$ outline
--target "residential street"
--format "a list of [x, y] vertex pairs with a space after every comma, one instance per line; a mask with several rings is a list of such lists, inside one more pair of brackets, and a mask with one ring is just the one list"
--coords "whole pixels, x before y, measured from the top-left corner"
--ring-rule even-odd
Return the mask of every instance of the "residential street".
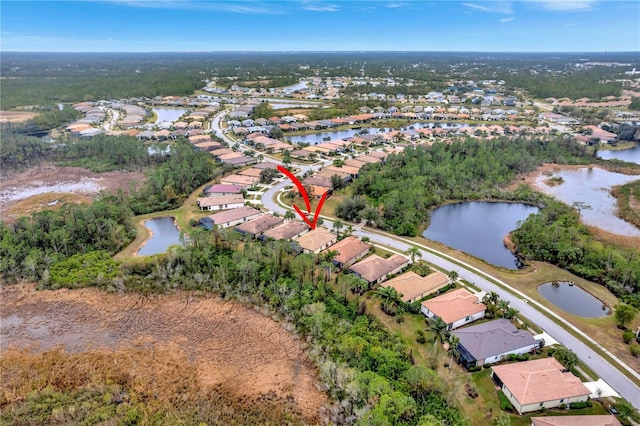
[[[443, 257], [447, 256], [434, 250], [421, 247], [422, 259], [446, 271], [454, 270], [458, 272], [460, 278], [465, 279], [484, 291], [489, 292], [493, 291], [499, 294], [501, 298], [508, 301], [526, 317], [558, 341], [575, 352], [579, 357], [586, 364], [620, 394], [640, 410], [640, 388], [588, 346], [552, 320], [552, 316], [559, 317], [539, 304], [513, 289], [514, 294], [490, 282], [482, 273], [469, 265], [462, 267]], [[368, 237], [371, 242], [390, 247], [403, 254], [412, 245], [416, 244], [398, 237], [356, 226], [354, 235], [361, 237]], [[286, 209], [277, 204], [274, 200], [280, 190], [292, 182], [285, 180], [266, 191], [262, 198], [262, 203], [268, 210], [284, 214]], [[212, 128], [228, 142], [235, 143], [223, 135], [219, 125], [219, 121], [222, 114], [218, 114], [212, 122]], [[310, 169], [318, 169], [320, 165], [312, 166], [299, 166], [302, 171], [297, 174], [301, 174]], [[331, 229], [333, 223], [326, 217], [322, 216], [324, 221], [324, 226]], [[640, 379], [640, 373], [627, 366], [628, 371]], [[265, 161], [280, 163], [278, 161], [265, 156]], [[505, 287], [510, 287], [505, 283], [500, 283]], [[574, 327], [567, 323], [566, 327]], [[500, 281], [495, 278], [491, 277], [494, 281]], [[590, 340], [589, 336], [584, 337]]]

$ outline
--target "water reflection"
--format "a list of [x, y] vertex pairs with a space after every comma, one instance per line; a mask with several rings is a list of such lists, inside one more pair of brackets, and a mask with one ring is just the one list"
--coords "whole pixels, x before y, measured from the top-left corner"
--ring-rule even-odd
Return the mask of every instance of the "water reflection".
[[506, 235], [517, 227], [517, 221], [523, 221], [531, 214], [537, 213], [539, 208], [519, 203], [469, 202], [443, 205], [432, 212], [430, 225], [422, 235], [426, 238], [443, 243], [448, 246], [462, 251], [484, 260], [488, 263], [510, 269], [517, 269], [522, 266], [515, 255], [505, 247], [503, 240]]
[[[591, 208], [581, 210], [581, 219], [584, 223], [616, 234], [635, 237], [640, 236], [640, 230], [631, 224], [619, 218], [615, 214], [617, 209], [616, 200], [610, 193], [612, 187], [639, 180], [640, 176], [633, 176], [621, 174], [598, 168], [591, 168], [586, 167], [574, 170], [565, 170], [555, 173], [551, 176], [540, 175], [536, 180], [536, 184], [546, 193], [554, 196], [568, 205], [578, 202], [583, 202]], [[548, 186], [545, 181], [552, 177], [560, 177], [563, 181], [559, 186]]]

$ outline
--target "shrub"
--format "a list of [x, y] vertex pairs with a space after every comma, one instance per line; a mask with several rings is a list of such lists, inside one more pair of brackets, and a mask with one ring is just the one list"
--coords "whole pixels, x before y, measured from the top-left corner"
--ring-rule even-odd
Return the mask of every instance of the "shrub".
[[483, 368], [488, 369], [489, 369], [494, 365], [492, 364], [485, 364], [484, 363]]
[[509, 411], [513, 411], [513, 407], [511, 403], [506, 396], [502, 391], [498, 391], [498, 395], [500, 403], [500, 407], [503, 411], [507, 410]]
[[632, 343], [630, 346], [630, 353], [635, 357], [636, 357], [640, 356], [640, 344], [636, 343]]
[[569, 405], [571, 409], [583, 409], [587, 407], [588, 406], [586, 402], [574, 402]]
[[625, 344], [630, 344], [634, 338], [635, 337], [635, 333], [633, 331], [629, 330], [626, 330], [622, 335], [623, 340]]
[[470, 372], [476, 372], [481, 370], [481, 367], [479, 366], [471, 366], [473, 367], [469, 367], [468, 370]]
[[529, 360], [530, 357], [529, 354], [525, 353], [526, 354], [519, 355], [517, 356], [517, 360], [520, 361], [525, 361]]
[[425, 344], [426, 342], [426, 338], [423, 331], [421, 330], [417, 330], [416, 333], [417, 334], [416, 341], [417, 342], [421, 344]]

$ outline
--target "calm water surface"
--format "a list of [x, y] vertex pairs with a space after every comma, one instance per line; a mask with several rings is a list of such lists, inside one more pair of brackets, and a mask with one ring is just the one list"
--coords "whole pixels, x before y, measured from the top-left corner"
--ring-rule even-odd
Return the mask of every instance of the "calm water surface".
[[153, 234], [139, 250], [137, 254], [145, 256], [162, 253], [166, 251], [170, 245], [180, 244], [180, 232], [174, 222], [174, 217], [166, 217], [147, 220], [144, 224]]
[[602, 317], [608, 315], [611, 311], [602, 302], [583, 289], [575, 285], [571, 285], [567, 282], [561, 282], [556, 285], [548, 283], [539, 286], [538, 291], [544, 298], [560, 308], [570, 313], [584, 317]]
[[519, 203], [467, 202], [441, 206], [432, 212], [430, 225], [422, 235], [428, 239], [440, 242], [448, 246], [462, 251], [484, 260], [488, 263], [510, 269], [517, 269], [521, 266], [516, 256], [504, 246], [503, 240], [506, 235], [517, 227], [517, 222], [525, 220], [529, 215], [537, 213], [539, 208]]
[[605, 160], [614, 159], [618, 159], [623, 161], [635, 163], [640, 165], [640, 145], [637, 145], [636, 147], [629, 149], [613, 151], [598, 151], [598, 156]]
[[536, 182], [543, 192], [554, 196], [566, 204], [571, 205], [575, 202], [583, 202], [592, 208], [581, 211], [581, 219], [584, 223], [615, 234], [636, 237], [640, 236], [640, 230], [631, 224], [615, 216], [616, 208], [616, 199], [611, 195], [610, 191], [613, 186], [625, 184], [640, 179], [640, 176], [633, 176], [612, 172], [603, 169], [586, 167], [575, 170], [567, 170], [555, 173], [552, 175], [560, 177], [565, 181], [561, 184], [556, 186], [549, 186], [543, 182], [551, 177], [542, 175], [537, 178]]
[[[350, 129], [338, 131], [332, 131], [313, 134], [287, 137], [292, 143], [308, 143], [313, 145], [324, 142], [324, 138], [330, 138], [330, 140], [337, 140], [344, 139], [358, 135], [364, 129], [360, 128], [361, 129]], [[388, 131], [391, 129], [383, 128], [368, 128], [368, 132], [363, 134], [375, 134], [381, 131]]]
[[187, 111], [183, 109], [165, 108], [154, 108], [152, 111], [157, 114], [157, 118], [155, 124], [161, 123], [165, 121], [174, 122], [178, 120], [183, 114]]

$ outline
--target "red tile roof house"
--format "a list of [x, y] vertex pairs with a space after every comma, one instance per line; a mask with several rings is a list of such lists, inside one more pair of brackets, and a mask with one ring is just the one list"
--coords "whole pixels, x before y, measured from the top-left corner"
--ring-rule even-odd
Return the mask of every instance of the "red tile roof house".
[[395, 254], [386, 259], [374, 254], [351, 266], [350, 269], [355, 275], [366, 280], [371, 285], [372, 285], [382, 282], [387, 279], [388, 275], [395, 274], [399, 272], [409, 264], [409, 260], [402, 256]]
[[448, 324], [450, 330], [457, 328], [474, 321], [483, 318], [485, 314], [486, 306], [479, 301], [477, 297], [465, 289], [457, 289], [426, 301], [422, 302], [421, 312], [429, 318], [440, 317], [444, 322]]
[[337, 240], [337, 236], [329, 231], [327, 228], [319, 227], [295, 239], [298, 244], [305, 253], [313, 253], [317, 254], [334, 244]]
[[240, 233], [244, 236], [249, 236], [255, 239], [262, 235], [266, 231], [282, 223], [284, 219], [280, 217], [273, 216], [272, 214], [266, 214], [251, 220], [247, 222], [241, 224], [235, 227], [235, 230]]
[[540, 410], [544, 408], [551, 408], [570, 403], [587, 401], [591, 392], [579, 379], [570, 372], [564, 372], [564, 367], [553, 357], [496, 366], [492, 367], [492, 377], [519, 414]]
[[332, 246], [329, 250], [339, 252], [332, 260], [335, 265], [340, 268], [344, 268], [349, 266], [356, 262], [368, 254], [371, 248], [371, 246], [363, 242], [359, 238], [352, 236], [350, 236], [343, 239]]
[[531, 426], [621, 426], [621, 424], [614, 415], [575, 415], [571, 416], [556, 416], [534, 417], [531, 418]]
[[238, 194], [242, 193], [243, 187], [238, 185], [233, 185], [215, 184], [204, 188], [203, 193], [209, 196], [216, 196]]
[[402, 302], [412, 302], [418, 300], [427, 295], [435, 292], [448, 285], [448, 278], [444, 273], [435, 271], [427, 276], [423, 277], [411, 271], [409, 271], [387, 281], [382, 285], [394, 288], [402, 295]]
[[249, 206], [244, 206], [234, 209], [228, 210], [205, 217], [200, 219], [200, 224], [211, 231], [215, 225], [219, 228], [227, 228], [259, 217], [262, 213], [261, 211]]
[[197, 198], [197, 204], [201, 210], [207, 210], [211, 211], [232, 209], [244, 206], [245, 201], [242, 194], [233, 194], [229, 195], [220, 195], [204, 197]]

